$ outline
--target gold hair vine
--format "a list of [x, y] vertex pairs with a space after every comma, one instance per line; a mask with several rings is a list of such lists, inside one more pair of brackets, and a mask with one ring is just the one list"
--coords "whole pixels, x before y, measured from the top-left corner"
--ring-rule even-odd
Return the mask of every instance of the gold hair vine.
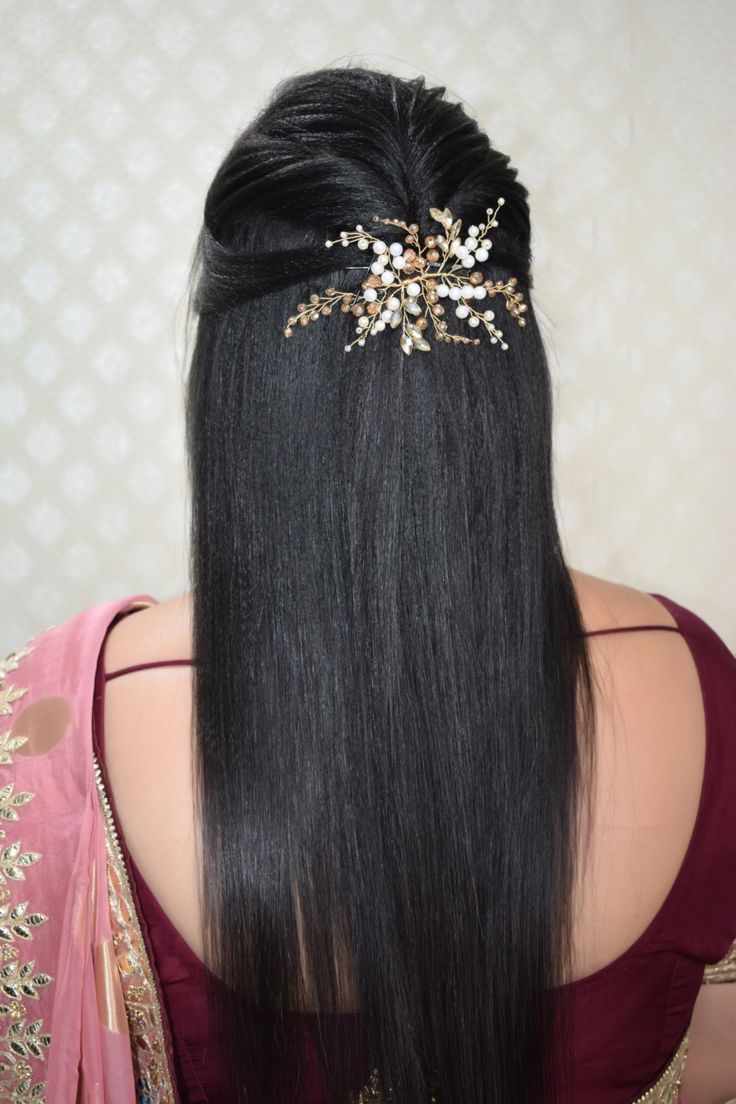
[[[447, 332], [443, 299], [456, 303], [455, 314], [474, 328], [484, 324], [492, 343], [501, 342], [502, 349], [508, 349], [501, 330], [494, 325], [495, 312], [491, 309], [479, 310], [470, 303], [503, 294], [507, 309], [522, 328], [525, 324], [523, 294], [516, 291], [517, 277], [493, 282], [472, 266], [487, 260], [493, 243], [485, 235], [489, 229], [498, 225], [496, 214], [505, 201], [498, 197], [496, 209], [486, 208], [487, 223], [469, 226], [464, 243], [460, 239], [461, 219], [455, 220], [449, 209], [430, 208], [429, 213], [448, 233], [426, 234], [423, 246], [419, 240], [419, 227], [400, 220], [373, 216], [374, 221], [399, 227], [406, 231], [407, 249], [399, 242], [387, 243], [364, 230], [359, 223], [352, 232], [341, 231], [339, 241], [326, 240], [325, 246], [356, 244], [359, 249], [366, 250], [371, 246], [375, 256], [361, 284], [362, 292], [348, 292], [328, 286], [323, 295], [311, 293], [308, 303], [297, 304], [297, 314], [289, 318], [283, 336], [291, 338], [295, 324], [307, 325], [327, 314], [339, 303], [342, 312], [356, 315], [358, 337], [344, 348], [348, 353], [355, 344], [365, 346], [365, 337], [403, 324], [400, 342], [402, 349], [408, 356], [415, 348], [426, 351], [432, 348], [425, 335], [431, 320], [438, 341], [451, 341], [479, 345], [481, 339]], [[461, 270], [474, 269], [466, 276]]]

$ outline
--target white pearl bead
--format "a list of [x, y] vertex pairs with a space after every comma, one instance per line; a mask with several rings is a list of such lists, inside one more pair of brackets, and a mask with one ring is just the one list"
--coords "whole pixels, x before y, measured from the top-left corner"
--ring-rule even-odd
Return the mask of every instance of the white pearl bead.
[[392, 284], [395, 280], [395, 275], [393, 271], [389, 270], [385, 270], [381, 275], [381, 279], [384, 284], [388, 285]]
[[490, 250], [492, 246], [491, 239], [487, 238], [481, 239], [481, 247], [485, 249]]
[[370, 318], [365, 316], [361, 316], [358, 321], [358, 326], [362, 329], [367, 328], [370, 324]]
[[470, 268], [474, 267], [476, 261], [475, 257], [471, 254], [463, 256], [461, 260], [461, 264], [463, 267]]
[[449, 286], [441, 282], [435, 289], [438, 295], [443, 298], [447, 296], [449, 292]]
[[508, 348], [508, 344], [503, 342], [502, 343], [502, 349], [507, 350]]
[[333, 242], [332, 241], [328, 239], [324, 243], [327, 248], [330, 248], [333, 244]]
[[465, 304], [461, 304], [455, 309], [455, 313], [458, 318], [465, 318], [470, 314], [469, 309]]
[[484, 319], [489, 321], [496, 317], [494, 311], [489, 309], [484, 312]]
[[477, 327], [480, 323], [480, 319], [474, 315], [468, 318], [468, 324], [472, 327]]
[[385, 264], [381, 261], [374, 261], [370, 267], [372, 273], [376, 275], [381, 275], [385, 269]]
[[363, 232], [363, 228], [362, 224], [357, 224], [355, 228], [356, 231], [361, 233]]
[[459, 300], [462, 296], [462, 291], [460, 287], [454, 286], [449, 288], [449, 297], [454, 300]]
[[368, 249], [369, 244], [368, 239], [364, 238], [360, 238], [357, 243], [358, 248], [362, 250]]
[[345, 345], [344, 347], [344, 351], [346, 352], [350, 352], [352, 347], [351, 345]]
[[388, 309], [384, 309], [380, 316], [384, 323], [390, 322], [392, 315], [392, 310]]
[[365, 338], [359, 338], [359, 339], [357, 343], [359, 346], [365, 346]]
[[497, 339], [495, 336], [491, 336], [490, 341], [491, 339], [491, 343], [497, 343]]
[[487, 291], [484, 285], [479, 285], [474, 287], [473, 295], [475, 299], [484, 299], [487, 295]]
[[491, 227], [497, 227], [499, 224], [497, 220], [493, 220], [491, 223]]
[[456, 256], [463, 258], [467, 256], [469, 252], [469, 250], [467, 246], [463, 244], [457, 244], [455, 250]]
[[382, 317], [374, 322], [374, 330], [379, 332], [385, 330], [386, 326], [386, 322], [382, 320]]
[[378, 294], [377, 290], [373, 287], [369, 287], [363, 290], [363, 298], [369, 302], [373, 301], [377, 298]]
[[478, 243], [473, 237], [469, 237], [465, 239], [464, 245], [469, 251], [473, 251], [477, 247]]
[[403, 255], [398, 255], [392, 258], [392, 263], [394, 268], [400, 271], [406, 267], [407, 262]]
[[505, 199], [501, 197], [500, 196], [497, 200], [497, 204], [500, 205], [504, 205], [505, 201]]
[[[347, 238], [343, 238], [342, 243], [341, 241], [342, 246], [346, 247], [350, 244]], [[346, 348], [349, 352], [350, 347], [346, 346]]]
[[487, 260], [489, 255], [488, 250], [480, 246], [475, 253], [475, 257], [478, 262], [483, 262]]
[[475, 225], [471, 225], [468, 230], [468, 234], [472, 237], [478, 237], [480, 232], [479, 227]]
[[389, 247], [389, 251], [392, 256], [396, 257], [403, 253], [403, 245], [399, 242], [393, 242]]
[[462, 298], [467, 299], [474, 298], [475, 290], [475, 285], [471, 285], [467, 284], [469, 285], [464, 285], [461, 289], [462, 294]]
[[401, 303], [400, 299], [396, 296], [392, 296], [387, 300], [386, 307], [389, 308], [389, 313], [400, 309]]
[[387, 246], [385, 242], [381, 240], [378, 240], [373, 243], [373, 249], [374, 253], [379, 254], [384, 254], [387, 250]]
[[406, 286], [406, 291], [408, 295], [416, 298], [420, 295], [421, 291], [421, 287], [419, 283], [413, 282]]

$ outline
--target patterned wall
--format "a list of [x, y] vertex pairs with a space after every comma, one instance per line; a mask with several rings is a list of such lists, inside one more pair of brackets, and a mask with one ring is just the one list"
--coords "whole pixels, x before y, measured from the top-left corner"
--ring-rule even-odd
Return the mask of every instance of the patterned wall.
[[533, 0], [446, 5], [427, 0], [385, 0], [378, 6], [328, 0], [1, 0], [0, 251], [4, 267], [0, 308], [0, 506], [4, 528], [0, 550], [1, 650], [92, 603], [144, 590], [164, 600], [186, 588], [186, 512], [182, 426], [181, 306], [186, 271], [208, 181], [230, 141], [282, 76], [318, 65], [361, 63], [446, 85], [512, 157], [532, 195], [537, 297], [555, 377], [558, 501], [569, 562], [581, 569], [666, 594], [701, 613], [736, 650], [734, 311], [733, 143], [735, 4], [728, 0], [693, 5], [685, 0]]

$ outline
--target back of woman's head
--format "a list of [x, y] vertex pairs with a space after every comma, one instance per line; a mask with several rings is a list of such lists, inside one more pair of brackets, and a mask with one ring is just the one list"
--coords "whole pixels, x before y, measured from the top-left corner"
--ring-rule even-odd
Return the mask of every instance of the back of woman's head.
[[[209, 189], [194, 268], [193, 304], [199, 315], [186, 400], [192, 508], [197, 799], [202, 828], [203, 913], [208, 964], [220, 980], [212, 995], [237, 1100], [305, 1099], [306, 1059], [299, 1034], [314, 1021], [332, 1101], [343, 1104], [374, 1067], [400, 1104], [443, 1103], [541, 1101], [549, 1090], [555, 1009], [548, 993], [569, 972], [571, 895], [579, 781], [578, 731], [589, 732], [590, 683], [579, 611], [560, 546], [553, 504], [550, 379], [531, 299], [528, 192], [474, 120], [424, 81], [350, 67], [319, 70], [286, 80], [228, 153]], [[325, 248], [325, 240], [379, 216], [418, 224], [420, 237], [437, 231], [428, 209], [446, 207], [468, 227], [500, 198], [505, 200], [484, 274], [492, 280], [515, 276], [529, 306], [524, 329], [503, 319], [505, 350], [479, 327], [480, 345], [438, 342], [408, 357], [389, 327], [347, 354], [356, 318], [336, 310], [285, 338], [286, 321], [316, 288], [357, 288], [358, 250]], [[385, 228], [384, 241], [403, 241], [402, 231]]]

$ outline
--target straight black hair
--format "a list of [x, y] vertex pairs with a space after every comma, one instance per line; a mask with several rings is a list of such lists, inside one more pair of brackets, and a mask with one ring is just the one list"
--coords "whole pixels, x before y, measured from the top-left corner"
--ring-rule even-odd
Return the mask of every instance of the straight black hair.
[[[356, 66], [311, 71], [283, 81], [222, 161], [209, 189], [192, 271], [191, 308], [197, 319], [186, 401], [192, 528], [195, 802], [201, 837], [201, 902], [212, 1008], [235, 1102], [305, 1101], [316, 1061], [330, 1104], [343, 1104], [377, 1071], [376, 1091], [402, 1104], [520, 1104], [563, 1099], [554, 1054], [566, 1049], [567, 1014], [554, 989], [571, 975], [571, 911], [583, 796], [590, 798], [595, 710], [581, 611], [562, 552], [553, 500], [551, 380], [531, 298], [529, 196], [506, 157], [443, 88]], [[506, 351], [477, 328], [479, 346], [432, 341], [432, 349], [406, 356], [391, 328], [346, 353], [356, 318], [338, 311], [284, 337], [287, 320], [315, 289], [358, 287], [360, 274], [341, 269], [367, 259], [354, 249], [325, 249], [324, 241], [379, 215], [417, 223], [422, 236], [439, 230], [428, 209], [448, 207], [467, 229], [499, 198], [505, 198], [485, 275], [495, 280], [515, 275], [528, 303], [524, 330], [501, 311]]]

